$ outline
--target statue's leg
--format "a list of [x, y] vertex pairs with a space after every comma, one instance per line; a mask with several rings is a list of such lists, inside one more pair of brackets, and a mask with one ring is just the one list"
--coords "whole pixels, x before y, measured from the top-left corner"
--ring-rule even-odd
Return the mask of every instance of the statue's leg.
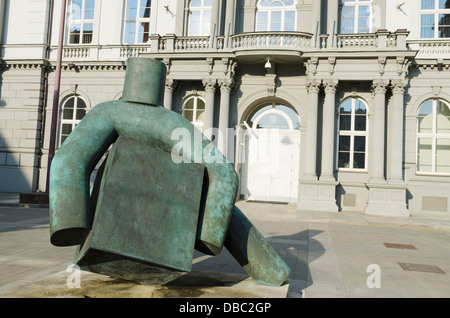
[[268, 285], [279, 286], [283, 284], [290, 273], [290, 269], [284, 261], [272, 247], [263, 236], [241, 211], [236, 207], [234, 207], [225, 243], [226, 248], [252, 278], [259, 283]]

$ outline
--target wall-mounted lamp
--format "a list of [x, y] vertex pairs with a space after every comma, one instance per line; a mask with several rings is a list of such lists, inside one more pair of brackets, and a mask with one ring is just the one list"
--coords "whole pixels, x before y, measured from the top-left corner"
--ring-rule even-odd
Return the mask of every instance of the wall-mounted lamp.
[[442, 58], [438, 58], [437, 61], [438, 66], [439, 65], [443, 65], [444, 63], [444, 59]]
[[266, 63], [265, 64], [265, 68], [266, 70], [270, 70], [272, 67], [272, 65], [269, 58], [268, 58]]

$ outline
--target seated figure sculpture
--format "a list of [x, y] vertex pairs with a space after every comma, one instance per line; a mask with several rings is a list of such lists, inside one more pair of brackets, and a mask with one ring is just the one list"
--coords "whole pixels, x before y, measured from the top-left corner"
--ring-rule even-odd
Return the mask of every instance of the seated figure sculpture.
[[[128, 60], [123, 93], [121, 100], [102, 103], [94, 107], [81, 121], [62, 145], [53, 159], [50, 174], [50, 242], [56, 246], [78, 246], [74, 262], [85, 270], [147, 284], [165, 284], [191, 270], [194, 249], [209, 255], [218, 255], [224, 246], [257, 283], [278, 286], [283, 284], [290, 272], [289, 268], [262, 235], [234, 204], [238, 187], [238, 178], [233, 167], [202, 133], [201, 146], [192, 145], [191, 149], [183, 149], [183, 155], [193, 163], [173, 163], [171, 156], [179, 141], [172, 139], [172, 132], [178, 128], [185, 128], [192, 136], [199, 131], [190, 122], [178, 114], [163, 107], [163, 97], [166, 73], [165, 65], [161, 61], [145, 58], [132, 58]], [[100, 168], [93, 188], [90, 187], [90, 175], [105, 153], [107, 157]], [[204, 157], [206, 147], [216, 160]]]

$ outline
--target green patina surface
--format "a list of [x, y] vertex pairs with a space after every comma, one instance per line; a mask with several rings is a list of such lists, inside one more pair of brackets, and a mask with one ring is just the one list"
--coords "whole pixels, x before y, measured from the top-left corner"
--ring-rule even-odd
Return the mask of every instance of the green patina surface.
[[[174, 265], [177, 261], [176, 251], [171, 251], [168, 256], [173, 261], [163, 262], [161, 257], [155, 255], [165, 253], [174, 246], [168, 243], [181, 239], [172, 234], [164, 238], [168, 242], [160, 249], [142, 247], [148, 257], [137, 257], [142, 252], [137, 245], [125, 250], [123, 242], [128, 240], [129, 233], [112, 230], [118, 223], [141, 222], [139, 240], [156, 239], [144, 231], [146, 222], [160, 218], [162, 211], [142, 208], [141, 204], [155, 204], [155, 200], [145, 198], [136, 203], [136, 190], [148, 184], [143, 176], [156, 171], [162, 171], [172, 165], [161, 161], [161, 152], [168, 154], [177, 147], [179, 140], [172, 139], [172, 131], [183, 128], [192, 136], [200, 134], [195, 127], [182, 116], [162, 107], [165, 81], [165, 67], [163, 63], [150, 59], [129, 59], [122, 100], [103, 103], [93, 108], [77, 126], [58, 151], [52, 162], [50, 177], [50, 207], [51, 243], [58, 246], [79, 245], [86, 246], [96, 234], [97, 220], [104, 211], [118, 210], [102, 221], [104, 228], [111, 227], [99, 237], [108, 235], [115, 247], [110, 253], [126, 257], [128, 262], [133, 259], [150, 262], [165, 269], [190, 270], [184, 266], [178, 267]], [[238, 178], [232, 165], [226, 162], [226, 158], [214, 148], [208, 139], [201, 134], [201, 146], [192, 145], [191, 149], [184, 149], [183, 155], [195, 163], [201, 157], [200, 165], [206, 168], [205, 178], [192, 176], [186, 179], [194, 186], [199, 184], [203, 191], [199, 204], [200, 208], [196, 216], [192, 215], [196, 229], [188, 222], [181, 222], [179, 218], [168, 215], [175, 229], [182, 229], [191, 236], [195, 236], [195, 249], [207, 254], [217, 255], [225, 245], [255, 281], [271, 285], [281, 285], [287, 277], [290, 270], [265, 239], [234, 205], [238, 186]], [[91, 193], [89, 183], [91, 172], [110, 146], [115, 143], [114, 152], [124, 153], [124, 161], [134, 162], [122, 170], [119, 166], [113, 179], [118, 182], [123, 178], [121, 200], [104, 190], [109, 171], [112, 163], [107, 163], [100, 187]], [[169, 200], [180, 194], [167, 180], [156, 184], [152, 183], [147, 191], [159, 193], [158, 199]], [[205, 149], [213, 153], [216, 160], [212, 162], [203, 156]], [[134, 176], [125, 172], [132, 168], [145, 169]], [[183, 246], [185, 256], [193, 253], [191, 246]], [[177, 216], [179, 205], [171, 201], [174, 207], [170, 212]], [[145, 156], [137, 162], [132, 160], [133, 153]], [[134, 206], [133, 217], [125, 206]], [[131, 267], [129, 271], [141, 271], [142, 267]], [[182, 179], [180, 175], [173, 171], [173, 177]], [[101, 262], [102, 257], [96, 254], [96, 262]], [[104, 256], [105, 263], [111, 258]], [[153, 275], [164, 275], [156, 271]]]

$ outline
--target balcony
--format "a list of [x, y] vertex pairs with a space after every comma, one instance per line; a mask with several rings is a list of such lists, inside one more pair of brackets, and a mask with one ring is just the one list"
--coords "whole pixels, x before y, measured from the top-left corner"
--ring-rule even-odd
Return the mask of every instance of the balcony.
[[[363, 34], [342, 34], [313, 36], [313, 34], [302, 32], [252, 32], [235, 34], [227, 38], [223, 36], [211, 37], [180, 37], [173, 34], [168, 34], [164, 36], [156, 35], [151, 35], [148, 43], [133, 45], [68, 45], [64, 47], [63, 61], [103, 62], [109, 61], [124, 62], [128, 57], [146, 56], [158, 58], [164, 58], [229, 57], [246, 57], [250, 60], [255, 56], [269, 55], [274, 56], [297, 57], [303, 55], [311, 56], [315, 55], [324, 56], [331, 54], [335, 56], [343, 56], [370, 55], [377, 56], [382, 52], [395, 55], [399, 51], [418, 51], [422, 55], [438, 54], [444, 56], [448, 56], [450, 49], [449, 41], [407, 41], [408, 31], [399, 29], [395, 32], [389, 32], [385, 30], [380, 30], [375, 33]], [[57, 47], [52, 47], [51, 60], [56, 60]]]
[[311, 49], [311, 44], [312, 34], [300, 32], [254, 32], [250, 33], [246, 33], [236, 34], [231, 36], [231, 46], [230, 48], [233, 52], [266, 50], [295, 51], [303, 51]]
[[408, 31], [402, 29], [392, 33], [385, 30], [379, 30], [375, 33], [347, 34], [337, 34], [331, 38], [329, 35], [320, 35], [319, 46], [321, 50], [327, 50], [348, 51], [352, 50], [365, 51], [388, 50], [407, 50], [407, 44], [406, 40], [409, 33]]

